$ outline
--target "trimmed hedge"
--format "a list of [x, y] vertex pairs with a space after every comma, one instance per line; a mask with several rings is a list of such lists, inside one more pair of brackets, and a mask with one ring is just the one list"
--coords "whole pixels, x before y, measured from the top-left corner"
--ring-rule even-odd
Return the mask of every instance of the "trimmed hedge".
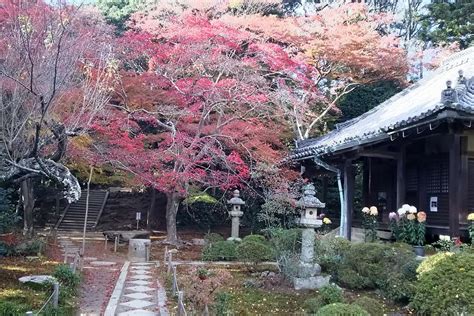
[[363, 309], [358, 305], [347, 304], [339, 303], [333, 303], [335, 304], [330, 304], [323, 307], [316, 313], [316, 316], [369, 316], [369, 313]]
[[233, 241], [219, 241], [212, 243], [205, 246], [202, 253], [202, 259], [206, 261], [220, 261], [218, 260], [229, 261], [236, 259], [236, 253], [237, 243]]
[[474, 254], [466, 253], [459, 253], [451, 256], [447, 256], [435, 264], [433, 268], [424, 272], [420, 275], [416, 287], [416, 291], [413, 299], [411, 305], [419, 314], [428, 315], [474, 315]]
[[372, 298], [366, 297], [362, 296], [364, 297], [357, 298], [353, 303], [354, 305], [358, 305], [359, 306], [366, 311], [372, 316], [377, 316], [384, 315], [384, 311], [383, 304], [382, 304], [377, 300]]

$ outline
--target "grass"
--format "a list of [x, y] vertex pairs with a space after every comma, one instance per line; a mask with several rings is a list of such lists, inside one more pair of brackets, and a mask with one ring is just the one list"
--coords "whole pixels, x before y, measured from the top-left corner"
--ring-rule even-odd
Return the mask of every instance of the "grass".
[[[5, 258], [0, 258], [0, 309], [3, 302], [7, 302], [14, 305], [18, 310], [18, 314], [22, 314], [27, 311], [38, 311], [51, 294], [53, 289], [49, 286], [27, 285], [20, 283], [18, 279], [23, 276], [32, 275], [52, 275], [59, 262], [49, 261], [45, 258], [30, 260], [23, 257], [7, 257]], [[70, 315], [74, 314], [74, 299], [63, 299], [62, 302], [60, 296], [60, 308], [56, 311], [48, 311], [47, 315]], [[3, 312], [0, 310], [0, 314]]]

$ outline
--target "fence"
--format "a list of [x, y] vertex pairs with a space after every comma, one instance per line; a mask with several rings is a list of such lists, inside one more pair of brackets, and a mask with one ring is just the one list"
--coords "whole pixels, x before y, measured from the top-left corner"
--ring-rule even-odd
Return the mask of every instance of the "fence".
[[36, 315], [41, 315], [41, 314], [45, 309], [48, 305], [50, 303], [52, 303], [53, 308], [57, 309], [56, 308], [58, 307], [59, 295], [59, 284], [58, 282], [54, 282], [53, 285], [53, 289], [52, 293], [39, 310], [36, 314], [31, 311], [26, 312], [26, 315], [31, 315], [29, 316]]
[[167, 265], [167, 274], [172, 276], [172, 287], [171, 292], [173, 297], [177, 297], [178, 304], [178, 308], [177, 315], [180, 316], [187, 316], [187, 314], [184, 303], [184, 291], [179, 289], [177, 277], [176, 266], [172, 261], [173, 250], [168, 251], [166, 246], [164, 256], [164, 264]]

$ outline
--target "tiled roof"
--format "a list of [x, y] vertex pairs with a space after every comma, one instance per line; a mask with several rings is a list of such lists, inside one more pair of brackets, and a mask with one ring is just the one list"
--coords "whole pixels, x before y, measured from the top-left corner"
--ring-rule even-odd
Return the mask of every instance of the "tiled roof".
[[[474, 46], [449, 57], [435, 73], [429, 78], [424, 79], [397, 94], [373, 109], [356, 118], [338, 125], [336, 129], [321, 137], [298, 142], [298, 148], [291, 153], [290, 159], [303, 159], [307, 157], [318, 156], [337, 152], [345, 148], [359, 144], [365, 144], [388, 138], [390, 132], [412, 125], [445, 110], [452, 110], [474, 114]], [[446, 84], [448, 80], [452, 81], [458, 97], [453, 102], [441, 99], [442, 92], [446, 90]], [[459, 71], [463, 72], [465, 80], [459, 79]]]

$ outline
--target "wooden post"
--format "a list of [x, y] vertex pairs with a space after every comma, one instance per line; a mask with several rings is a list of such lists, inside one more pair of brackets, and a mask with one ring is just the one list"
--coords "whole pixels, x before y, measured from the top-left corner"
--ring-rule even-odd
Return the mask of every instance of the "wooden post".
[[405, 174], [406, 170], [405, 166], [406, 158], [406, 149], [405, 145], [401, 145], [398, 159], [397, 160], [397, 171], [396, 182], [396, 208], [398, 208], [402, 206], [402, 205], [407, 202], [405, 200], [406, 188], [405, 184], [406, 180]]
[[119, 240], [119, 236], [117, 235], [115, 235], [114, 246], [114, 252], [118, 252], [117, 251]]
[[459, 216], [460, 222], [467, 222], [467, 217], [469, 212], [468, 209], [468, 196], [469, 174], [469, 166], [468, 143], [468, 136], [463, 136], [460, 140], [460, 181], [459, 183], [460, 187], [458, 191], [458, 198], [460, 202], [460, 212]]
[[461, 156], [460, 135], [456, 134], [452, 135], [452, 139], [450, 144], [449, 155], [449, 223], [450, 233], [451, 237], [459, 237], [459, 218], [461, 203], [459, 197], [461, 173]]
[[343, 235], [347, 240], [351, 240], [352, 217], [353, 209], [354, 187], [355, 177], [354, 170], [352, 164], [352, 160], [347, 159], [344, 163], [343, 171], [344, 179], [344, 221], [340, 224], [343, 225]]

